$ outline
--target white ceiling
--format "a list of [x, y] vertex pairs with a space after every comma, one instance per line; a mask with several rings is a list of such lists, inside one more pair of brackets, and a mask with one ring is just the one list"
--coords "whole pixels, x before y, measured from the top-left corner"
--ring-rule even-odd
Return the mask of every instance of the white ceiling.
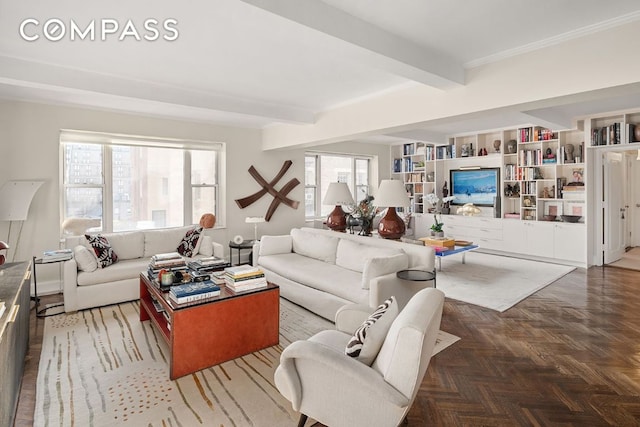
[[[41, 0], [0, 0], [0, 98], [40, 101], [250, 127], [264, 127], [276, 123], [312, 124], [323, 111], [414, 84], [435, 86], [446, 90], [464, 85], [465, 69], [639, 19], [640, 3], [636, 0], [481, 0], [379, 0], [227, 0], [178, 2], [165, 0], [91, 2], [72, 0], [45, 2]], [[18, 28], [25, 17], [38, 19], [41, 25], [28, 27], [29, 32], [42, 34], [42, 24], [50, 18], [60, 18], [69, 28], [71, 19], [83, 28], [92, 20], [115, 18], [122, 27], [130, 18], [143, 34], [143, 20], [176, 18], [179, 35], [177, 41], [117, 41], [117, 34], [109, 36], [106, 41], [68, 40], [52, 42], [43, 38], [31, 43], [20, 38]], [[494, 111], [470, 120], [443, 121], [420, 131], [425, 135], [493, 127], [500, 122], [523, 119], [522, 112], [501, 112], [499, 121]], [[558, 106], [536, 114], [570, 115], [593, 107], [582, 101]], [[611, 105], [620, 105], [635, 101], [612, 96]], [[371, 141], [387, 143], [390, 139], [381, 137]]]

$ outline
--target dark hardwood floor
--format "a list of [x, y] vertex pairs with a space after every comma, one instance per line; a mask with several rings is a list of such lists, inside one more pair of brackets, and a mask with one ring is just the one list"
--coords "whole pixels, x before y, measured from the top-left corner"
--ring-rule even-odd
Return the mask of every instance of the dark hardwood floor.
[[[626, 426], [640, 425], [640, 271], [595, 267], [588, 270], [578, 269], [503, 313], [447, 299], [441, 329], [461, 337], [460, 341], [433, 358], [414, 404], [408, 415], [408, 426], [599, 426], [603, 425]], [[19, 427], [32, 425], [35, 402], [35, 387], [42, 336], [43, 320], [34, 318], [32, 309], [31, 342], [16, 423]]]

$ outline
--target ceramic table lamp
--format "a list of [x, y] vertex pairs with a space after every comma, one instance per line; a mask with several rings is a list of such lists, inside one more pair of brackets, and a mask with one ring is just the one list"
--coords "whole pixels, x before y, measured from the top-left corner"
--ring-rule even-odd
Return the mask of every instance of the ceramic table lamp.
[[403, 182], [398, 180], [382, 180], [375, 199], [378, 206], [387, 207], [387, 211], [385, 215], [381, 220], [378, 227], [378, 231], [380, 236], [387, 239], [399, 239], [404, 235], [406, 228], [403, 219], [399, 217], [396, 211], [395, 207], [403, 207], [411, 205]]
[[327, 218], [327, 226], [334, 231], [344, 232], [347, 226], [346, 219], [346, 215], [341, 206], [342, 205], [352, 205], [355, 203], [347, 184], [342, 182], [331, 182], [329, 186], [324, 198], [323, 203], [325, 205], [335, 205], [334, 209]]

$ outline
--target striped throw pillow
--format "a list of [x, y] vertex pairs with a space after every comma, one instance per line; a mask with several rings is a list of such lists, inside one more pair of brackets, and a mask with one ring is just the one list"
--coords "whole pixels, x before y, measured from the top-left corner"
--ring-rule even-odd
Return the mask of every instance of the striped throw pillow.
[[361, 326], [356, 329], [345, 350], [345, 354], [355, 358], [365, 364], [371, 365], [375, 359], [385, 339], [389, 329], [398, 314], [398, 306], [394, 296], [392, 296], [381, 304], [365, 321]]

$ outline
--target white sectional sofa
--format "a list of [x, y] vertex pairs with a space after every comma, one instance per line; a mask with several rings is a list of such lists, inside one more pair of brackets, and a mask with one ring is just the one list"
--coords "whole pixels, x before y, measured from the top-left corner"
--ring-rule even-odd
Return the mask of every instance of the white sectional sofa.
[[[139, 295], [139, 273], [147, 270], [151, 256], [160, 253], [175, 252], [186, 233], [194, 228], [193, 226], [114, 233], [100, 233], [106, 237], [118, 258], [118, 262], [103, 268], [95, 268], [83, 250], [79, 246], [92, 250], [84, 236], [66, 237], [65, 248], [74, 249], [75, 258], [64, 262], [63, 273], [63, 287], [65, 311], [68, 312], [138, 299]], [[198, 256], [224, 256], [224, 247], [202, 233], [194, 252]]]
[[434, 271], [435, 251], [429, 247], [371, 237], [366, 237], [311, 228], [291, 229], [290, 234], [279, 236], [264, 236], [254, 246], [253, 263], [263, 269], [268, 280], [280, 286], [281, 296], [333, 321], [339, 308], [350, 303], [358, 303], [376, 307], [393, 294], [402, 308], [419, 288], [433, 284], [409, 282], [395, 277], [397, 271], [409, 268]]

